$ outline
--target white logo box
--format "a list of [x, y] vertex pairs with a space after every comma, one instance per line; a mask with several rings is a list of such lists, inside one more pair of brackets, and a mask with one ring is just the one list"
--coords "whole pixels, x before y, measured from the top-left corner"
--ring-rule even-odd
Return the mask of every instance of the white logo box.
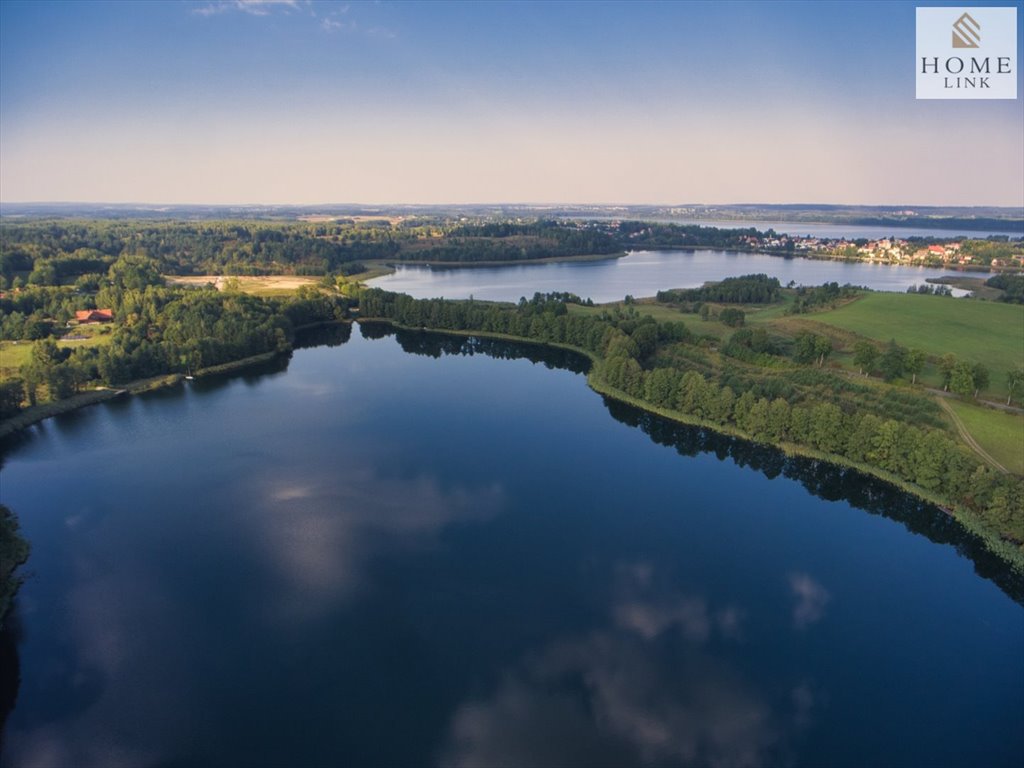
[[964, 6], [960, 7], [916, 7], [916, 99], [1016, 99], [1018, 71], [1017, 30], [1017, 7], [979, 7]]

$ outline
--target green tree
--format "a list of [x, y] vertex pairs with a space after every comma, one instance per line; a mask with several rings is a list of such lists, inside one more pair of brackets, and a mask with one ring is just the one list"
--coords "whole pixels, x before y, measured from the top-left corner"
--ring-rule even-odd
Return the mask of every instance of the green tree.
[[1007, 382], [1008, 392], [1007, 405], [1010, 405], [1015, 390], [1024, 387], [1024, 365], [1007, 372]]
[[742, 310], [735, 308], [723, 308], [719, 314], [719, 318], [722, 323], [730, 327], [742, 327], [745, 323], [745, 314]]
[[842, 447], [845, 433], [843, 415], [839, 407], [831, 403], [819, 403], [813, 407], [812, 412], [811, 437], [814, 445], [821, 450], [832, 453], [838, 453]]
[[894, 339], [890, 341], [879, 362], [879, 366], [886, 381], [891, 381], [900, 377], [903, 373], [905, 362], [905, 350], [897, 345]]
[[926, 356], [925, 352], [919, 349], [910, 349], [907, 353], [904, 362], [905, 368], [912, 376], [912, 383], [916, 385], [916, 377], [923, 369], [924, 364], [926, 360]]
[[990, 382], [990, 374], [988, 369], [980, 363], [976, 363], [972, 368], [972, 373], [974, 388], [974, 396], [977, 400], [980, 391], [986, 388]]
[[830, 338], [824, 336], [816, 338], [814, 342], [814, 353], [817, 359], [818, 367], [823, 367], [826, 360], [833, 351], [833, 344]]
[[878, 350], [871, 342], [863, 340], [856, 343], [854, 349], [854, 362], [859, 368], [861, 373], [866, 376], [871, 372], [878, 358]]
[[115, 286], [124, 289], [142, 290], [149, 285], [161, 285], [163, 282], [154, 260], [142, 255], [132, 255], [126, 254], [119, 257], [111, 266], [108, 272], [108, 276]]
[[882, 422], [879, 418], [869, 413], [860, 417], [854, 429], [849, 432], [846, 440], [845, 455], [855, 461], [863, 461], [867, 459], [873, 448], [874, 442]]
[[6, 418], [15, 414], [20, 409], [21, 404], [25, 397], [24, 385], [20, 379], [7, 380], [9, 381], [0, 382], [0, 418]]
[[974, 368], [971, 364], [964, 361], [960, 361], [955, 364], [950, 376], [949, 388], [955, 393], [965, 397], [970, 396], [975, 390], [975, 375]]
[[674, 401], [679, 380], [678, 374], [673, 368], [658, 368], [650, 372], [645, 381], [645, 399], [655, 405], [662, 407], [675, 407]]
[[944, 391], [949, 391], [952, 377], [953, 371], [957, 364], [957, 361], [954, 355], [950, 353], [945, 353], [940, 359], [939, 364], [939, 368], [942, 375]]
[[767, 429], [770, 436], [776, 440], [782, 440], [787, 439], [790, 425], [791, 407], [787, 401], [781, 398], [775, 398], [771, 403], [769, 407]]
[[795, 361], [802, 364], [808, 364], [817, 357], [816, 346], [818, 337], [814, 333], [804, 332], [797, 336], [794, 343], [794, 352], [793, 356]]

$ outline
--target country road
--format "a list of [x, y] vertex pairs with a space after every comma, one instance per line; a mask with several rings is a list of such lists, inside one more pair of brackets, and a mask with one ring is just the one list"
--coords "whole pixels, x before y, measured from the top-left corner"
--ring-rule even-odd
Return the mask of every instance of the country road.
[[981, 447], [970, 434], [959, 417], [949, 405], [945, 398], [939, 397], [938, 401], [943, 410], [950, 416], [959, 434], [972, 449], [983, 459], [994, 468], [1005, 474], [1010, 474], [1008, 470]]

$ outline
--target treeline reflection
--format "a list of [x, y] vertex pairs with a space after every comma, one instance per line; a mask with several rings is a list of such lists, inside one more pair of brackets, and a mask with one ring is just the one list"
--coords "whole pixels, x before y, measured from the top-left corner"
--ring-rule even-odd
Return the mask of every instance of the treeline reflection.
[[[739, 466], [753, 469], [772, 479], [781, 476], [797, 481], [813, 495], [827, 501], [844, 501], [873, 515], [879, 515], [901, 523], [908, 531], [925, 536], [934, 543], [952, 545], [959, 554], [972, 562], [978, 575], [993, 582], [1016, 603], [1024, 605], [1024, 579], [1003, 560], [989, 551], [981, 539], [967, 530], [950, 515], [937, 506], [923, 501], [880, 479], [828, 462], [786, 454], [777, 448], [722, 434], [709, 429], [680, 424], [606, 397], [604, 403], [612, 417], [623, 423], [640, 429], [657, 444], [674, 447], [680, 455], [712, 454], [722, 461], [729, 459]], [[387, 324], [367, 323], [359, 326], [365, 338], [381, 338], [393, 334], [405, 352], [437, 358], [446, 355], [466, 355], [483, 354], [500, 359], [525, 359], [550, 367], [585, 374], [591, 362], [584, 356], [568, 350], [480, 337], [460, 337], [421, 331], [395, 329]]]

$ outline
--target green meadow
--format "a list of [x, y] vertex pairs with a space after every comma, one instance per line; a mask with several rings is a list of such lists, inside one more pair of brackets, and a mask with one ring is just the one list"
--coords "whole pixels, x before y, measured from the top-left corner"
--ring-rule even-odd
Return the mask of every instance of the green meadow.
[[814, 321], [826, 324], [883, 342], [895, 339], [898, 344], [908, 348], [918, 348], [936, 357], [950, 352], [958, 358], [987, 366], [992, 379], [988, 391], [1006, 396], [1006, 373], [1024, 361], [1024, 306], [986, 301], [957, 299], [925, 295], [876, 292], [867, 294], [837, 309], [807, 316]]
[[949, 398], [946, 402], [956, 413], [973, 438], [994, 458], [1006, 468], [1017, 474], [1024, 474], [1024, 415], [1004, 412], [972, 403]]

